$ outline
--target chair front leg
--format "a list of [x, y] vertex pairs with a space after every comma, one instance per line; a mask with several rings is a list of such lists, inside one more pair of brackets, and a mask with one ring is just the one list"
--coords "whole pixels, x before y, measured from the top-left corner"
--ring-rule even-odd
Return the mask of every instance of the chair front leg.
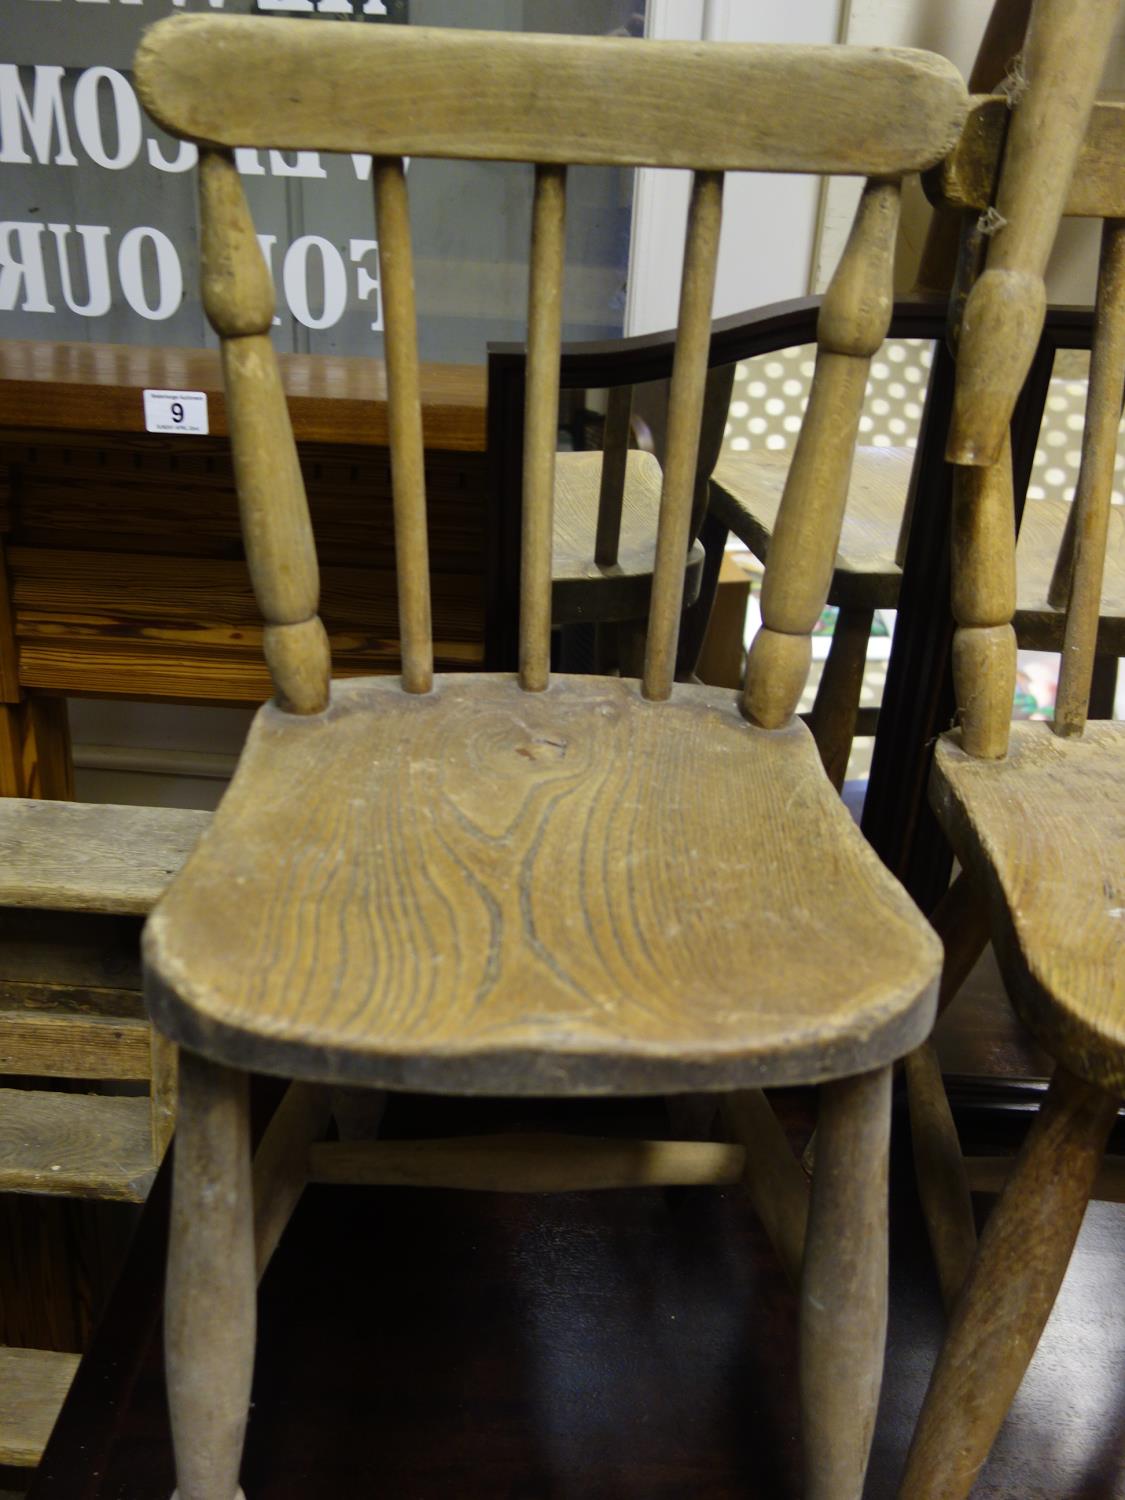
[[801, 1290], [800, 1327], [800, 1402], [808, 1500], [861, 1500], [882, 1380], [887, 1314], [888, 1159], [890, 1126], [891, 1068], [822, 1085], [815, 1164]]
[[166, 1371], [178, 1486], [173, 1500], [242, 1500], [238, 1479], [251, 1390], [256, 1320], [256, 1291], [247, 1076], [185, 1051], [180, 1060], [180, 1094], [174, 1146], [174, 1176], [165, 1308]]
[[1117, 1109], [1117, 1100], [1059, 1068], [984, 1231], [929, 1387], [909, 1453], [899, 1500], [961, 1500], [970, 1493], [1025, 1373], [1062, 1282]]

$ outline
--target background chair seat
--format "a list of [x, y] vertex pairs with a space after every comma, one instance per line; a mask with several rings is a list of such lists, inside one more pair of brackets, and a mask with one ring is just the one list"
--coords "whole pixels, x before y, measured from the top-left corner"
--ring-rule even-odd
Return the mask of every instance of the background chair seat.
[[[910, 448], [859, 446], [856, 451], [828, 600], [830, 604], [874, 609], [896, 608], [902, 572], [895, 557], [914, 453]], [[792, 453], [765, 450], [724, 454], [713, 474], [711, 510], [764, 563], [776, 524]]]
[[1018, 1013], [1051, 1053], [1073, 1071], [1110, 1091], [1125, 1091], [1125, 723], [1089, 722], [1082, 738], [1060, 739], [1046, 723], [1025, 721], [1012, 724], [1008, 755], [1000, 762], [966, 756], [952, 734], [938, 742], [931, 786], [935, 807], [960, 859], [988, 893], [995, 923], [1002, 937], [1004, 968]]
[[[904, 446], [879, 447], [861, 446], [856, 451], [828, 603], [848, 607], [891, 609], [896, 608], [902, 573], [896, 557], [915, 451]], [[1071, 502], [1056, 495], [1027, 502], [1017, 544], [1017, 609], [1014, 621], [1021, 648], [1057, 651], [1061, 646], [1066, 611], [1048, 603], [1048, 594]], [[766, 560], [792, 453], [758, 450], [723, 456], [713, 474], [712, 510], [759, 559]], [[1125, 509], [1115, 505], [1110, 513], [1097, 648], [1105, 656], [1125, 656]]]
[[325, 714], [298, 718], [268, 705], [257, 716], [234, 782], [184, 873], [150, 922], [146, 940], [149, 999], [162, 1028], [189, 1047], [226, 1061], [319, 1078], [425, 1090], [506, 1093], [656, 1092], [838, 1077], [882, 1066], [921, 1040], [930, 1027], [941, 949], [927, 925], [866, 845], [823, 775], [812, 738], [798, 721], [770, 733], [748, 725], [729, 691], [677, 686], [671, 703], [649, 704], [627, 680], [555, 677], [546, 692], [526, 693], [512, 676], [440, 677], [432, 694], [404, 695], [395, 679], [338, 682]]
[[[627, 454], [622, 499], [620, 540], [616, 564], [604, 567], [594, 560], [603, 454], [597, 451], [560, 454], [556, 457], [552, 568], [552, 624], [557, 626], [581, 623], [617, 623], [644, 619], [651, 592], [662, 477], [660, 466], [653, 454], [635, 450]], [[689, 553], [684, 586], [684, 605], [692, 605], [699, 595], [705, 555], [702, 545], [696, 540]]]

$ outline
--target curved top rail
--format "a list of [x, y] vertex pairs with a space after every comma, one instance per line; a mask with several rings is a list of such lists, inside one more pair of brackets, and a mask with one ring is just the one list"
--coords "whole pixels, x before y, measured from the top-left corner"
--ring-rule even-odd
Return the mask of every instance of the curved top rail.
[[493, 33], [418, 27], [371, 27], [253, 17], [182, 15], [165, 19], [145, 32], [134, 63], [137, 91], [151, 116], [173, 134], [216, 145], [572, 164], [629, 165], [894, 176], [931, 167], [954, 147], [969, 97], [959, 73], [947, 60], [923, 51], [832, 46], [723, 45]]

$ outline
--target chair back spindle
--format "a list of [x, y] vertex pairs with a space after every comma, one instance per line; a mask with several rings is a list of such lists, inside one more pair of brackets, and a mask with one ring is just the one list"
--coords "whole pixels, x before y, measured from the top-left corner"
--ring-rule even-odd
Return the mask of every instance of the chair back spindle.
[[708, 374], [711, 317], [721, 224], [723, 180], [721, 172], [697, 172], [693, 176], [669, 405], [665, 460], [642, 687], [643, 696], [654, 701], [669, 698], [674, 680], [686, 561], [690, 540], [698, 452]]
[[543, 691], [549, 683], [554, 470], [557, 441], [563, 283], [564, 276], [566, 167], [557, 165], [536, 166], [531, 235], [523, 472], [519, 665], [521, 686], [530, 691]]
[[1012, 412], [1041, 333], [1045, 309], [1044, 274], [1093, 107], [1098, 78], [1089, 58], [1105, 55], [1117, 13], [1117, 0], [1038, 0], [1032, 10], [1023, 57], [1026, 87], [1016, 101], [1006, 138], [996, 201], [997, 228], [990, 238], [984, 272], [968, 294], [961, 320], [953, 410], [946, 456], [955, 465], [952, 540], [954, 637], [952, 663], [963, 750], [979, 758], [1000, 759], [1007, 754], [1018, 650], [1011, 622], [1015, 611], [1015, 535], [1009, 426]]
[[624, 491], [629, 443], [633, 395], [632, 386], [625, 385], [611, 388], [608, 395], [603, 438], [603, 455], [595, 543], [595, 563], [600, 567], [613, 567], [618, 559]]
[[1070, 519], [1073, 523], [1070, 589], [1053, 728], [1062, 736], [1081, 735], [1086, 722], [1094, 664], [1119, 421], [1125, 389], [1125, 220], [1107, 220], [1103, 228], [1086, 416], [1078, 481]]
[[433, 655], [422, 424], [414, 282], [407, 188], [402, 158], [380, 158], [373, 163], [375, 210], [379, 248], [388, 389], [388, 412], [403, 689], [412, 692], [429, 692], [433, 681]]
[[893, 255], [900, 205], [900, 182], [873, 178], [867, 182], [847, 244], [824, 299], [818, 319], [816, 366], [805, 417], [791, 462], [766, 565], [762, 589], [762, 627], [751, 645], [742, 708], [752, 723], [777, 729], [792, 717], [804, 689], [811, 659], [811, 633], [826, 604], [838, 545], [870, 361], [887, 334], [893, 305]]
[[263, 647], [279, 704], [298, 715], [320, 712], [329, 696], [330, 654], [327, 637], [318, 616], [319, 576], [307, 501], [275, 355], [269, 334], [275, 304], [271, 284], [231, 152], [205, 149], [200, 160], [202, 294], [205, 312], [220, 338], [242, 532], [254, 592], [265, 623]]
[[1087, 128], [1099, 79], [1088, 58], [1105, 55], [1119, 8], [1119, 0], [1035, 0], [1021, 60], [1028, 87], [1016, 99], [1005, 147], [1004, 164], [996, 200], [996, 231], [991, 235], [986, 270], [970, 293], [963, 316], [954, 404], [947, 453], [948, 462], [980, 467], [995, 462], [1042, 331], [1046, 302], [1044, 273]]

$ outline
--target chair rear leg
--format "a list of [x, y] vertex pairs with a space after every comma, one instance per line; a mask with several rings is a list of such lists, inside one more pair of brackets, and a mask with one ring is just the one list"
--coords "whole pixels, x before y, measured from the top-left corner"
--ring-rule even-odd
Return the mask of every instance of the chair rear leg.
[[970, 1493], [1027, 1368], [1062, 1282], [1117, 1108], [1117, 1101], [1059, 1068], [1003, 1191], [988, 1220], [930, 1384], [909, 1454], [899, 1500], [961, 1500]]
[[822, 1085], [815, 1164], [801, 1290], [800, 1333], [800, 1399], [808, 1500], [861, 1500], [882, 1379], [887, 1312], [888, 1159], [890, 1126], [891, 1068]]
[[180, 1095], [174, 1149], [174, 1178], [165, 1308], [166, 1371], [178, 1486], [174, 1500], [243, 1500], [238, 1478], [250, 1398], [255, 1339], [256, 1293], [247, 1076], [183, 1051], [180, 1062]]
[[809, 723], [829, 779], [838, 791], [843, 787], [852, 745], [861, 694], [868, 644], [874, 613], [873, 609], [842, 606], [839, 610], [828, 655], [818, 687]]

